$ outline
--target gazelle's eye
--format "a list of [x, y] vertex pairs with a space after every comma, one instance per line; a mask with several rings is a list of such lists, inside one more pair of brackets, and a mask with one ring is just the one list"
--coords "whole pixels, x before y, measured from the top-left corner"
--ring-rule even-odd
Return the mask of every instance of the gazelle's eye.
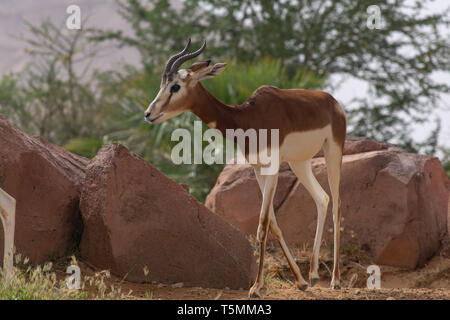
[[180, 88], [181, 87], [177, 84], [176, 84], [172, 86], [170, 90], [172, 93], [175, 92], [177, 92]]

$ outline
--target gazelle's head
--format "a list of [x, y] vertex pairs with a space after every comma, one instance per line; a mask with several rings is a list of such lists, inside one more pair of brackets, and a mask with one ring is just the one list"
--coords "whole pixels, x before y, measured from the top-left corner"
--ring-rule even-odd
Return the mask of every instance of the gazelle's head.
[[196, 62], [189, 68], [179, 70], [179, 67], [185, 62], [196, 57], [202, 53], [206, 46], [206, 40], [200, 49], [192, 53], [186, 54], [191, 42], [190, 38], [187, 44], [181, 52], [169, 58], [166, 65], [163, 75], [159, 93], [151, 103], [145, 113], [145, 120], [152, 123], [159, 123], [178, 115], [187, 110], [191, 110], [195, 102], [195, 89], [199, 80], [216, 76], [226, 68], [226, 63], [220, 63], [210, 66], [210, 60], [206, 61]]

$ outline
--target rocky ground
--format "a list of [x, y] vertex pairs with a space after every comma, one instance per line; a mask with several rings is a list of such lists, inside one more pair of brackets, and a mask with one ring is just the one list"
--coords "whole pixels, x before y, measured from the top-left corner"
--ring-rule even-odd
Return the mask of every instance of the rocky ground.
[[[367, 277], [366, 268], [370, 263], [364, 257], [346, 254], [342, 255], [342, 279], [343, 289], [334, 291], [329, 288], [330, 279], [329, 270], [332, 266], [331, 256], [327, 250], [321, 252], [321, 261], [320, 274], [322, 278], [314, 287], [308, 289], [304, 292], [297, 290], [292, 283], [292, 276], [286, 262], [277, 248], [269, 248], [265, 270], [265, 286], [262, 292], [262, 299], [325, 300], [331, 299], [342, 300], [402, 300], [406, 299], [421, 300], [450, 300], [450, 258], [442, 256], [434, 256], [426, 265], [413, 271], [399, 268], [381, 266], [381, 290], [370, 290], [366, 288]], [[214, 299], [235, 300], [248, 299], [246, 289], [237, 290], [194, 287], [185, 287], [182, 283], [172, 284], [153, 283], [147, 284], [141, 284], [129, 282], [114, 276], [106, 280], [107, 287], [113, 285], [125, 293], [131, 292], [127, 299], [139, 299], [210, 300]], [[309, 265], [306, 251], [298, 250], [294, 254], [304, 276], [306, 276]], [[96, 271], [81, 261], [79, 263], [82, 275], [93, 275]], [[57, 266], [60, 277], [65, 277], [63, 263]]]

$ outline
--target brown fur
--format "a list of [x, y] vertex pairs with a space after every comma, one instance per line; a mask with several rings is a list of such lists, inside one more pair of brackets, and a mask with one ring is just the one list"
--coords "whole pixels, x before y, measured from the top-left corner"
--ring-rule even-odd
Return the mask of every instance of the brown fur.
[[321, 91], [294, 89], [285, 90], [270, 86], [263, 86], [257, 89], [245, 102], [238, 106], [229, 106], [222, 103], [208, 92], [201, 83], [197, 83], [190, 97], [190, 110], [202, 119], [205, 123], [216, 122], [216, 128], [224, 134], [226, 129], [235, 129], [240, 128], [245, 131], [250, 128], [257, 129], [279, 129], [280, 145], [288, 134], [297, 131], [304, 131], [322, 128], [331, 123], [334, 140], [343, 147], [346, 131], [346, 118], [342, 109], [335, 99], [329, 94]]

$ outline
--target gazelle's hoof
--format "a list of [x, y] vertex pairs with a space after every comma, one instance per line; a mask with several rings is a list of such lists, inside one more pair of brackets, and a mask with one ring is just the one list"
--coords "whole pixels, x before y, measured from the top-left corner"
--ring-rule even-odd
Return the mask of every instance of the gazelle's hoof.
[[298, 286], [299, 290], [304, 291], [307, 289], [308, 285], [307, 284], [303, 284], [303, 285]]
[[310, 279], [310, 286], [312, 287], [318, 282], [319, 278], [314, 278]]
[[260, 295], [255, 292], [256, 293], [252, 293], [250, 294], [249, 292], [249, 298], [253, 298], [258, 299], [260, 298]]
[[250, 298], [259, 298], [261, 297], [260, 292], [260, 286], [259, 288], [256, 284], [251, 288], [250, 288], [248, 296]]
[[340, 290], [341, 288], [341, 286], [339, 285], [331, 285], [331, 289], [336, 290]]

